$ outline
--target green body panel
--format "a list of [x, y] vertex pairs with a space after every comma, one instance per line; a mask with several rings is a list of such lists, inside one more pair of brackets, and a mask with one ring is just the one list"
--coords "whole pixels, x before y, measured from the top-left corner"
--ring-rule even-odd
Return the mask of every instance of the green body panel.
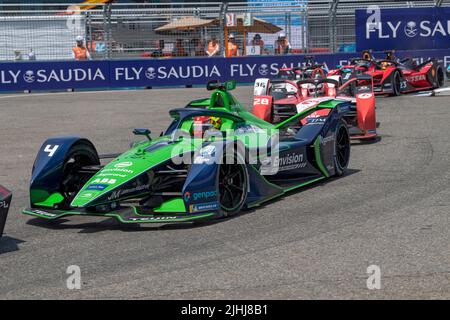
[[53, 194], [49, 196], [46, 200], [42, 202], [36, 203], [37, 206], [48, 207], [52, 208], [57, 204], [61, 203], [64, 199], [64, 197], [59, 193], [53, 193]]
[[[168, 141], [167, 137], [140, 144], [112, 161], [90, 179], [84, 186], [73, 200], [70, 206], [77, 207], [81, 207], [122, 185], [127, 182], [132, 180], [141, 174], [162, 163], [171, 159], [174, 153], [178, 151], [189, 150], [195, 149], [201, 146], [202, 142], [200, 139], [182, 139], [166, 146], [163, 146], [151, 152], [145, 151], [146, 148], [165, 140]], [[90, 186], [99, 184], [108, 186], [102, 190], [91, 190]]]
[[325, 176], [325, 177], [329, 177], [329, 173], [322, 161], [321, 152], [321, 146], [320, 148], [321, 142], [321, 138], [320, 136], [315, 140], [314, 145], [315, 158], [317, 162], [317, 164], [320, 170]]
[[165, 202], [159, 207], [153, 210], [156, 212], [181, 212], [185, 211], [185, 207], [183, 199], [179, 198], [175, 198], [169, 200]]

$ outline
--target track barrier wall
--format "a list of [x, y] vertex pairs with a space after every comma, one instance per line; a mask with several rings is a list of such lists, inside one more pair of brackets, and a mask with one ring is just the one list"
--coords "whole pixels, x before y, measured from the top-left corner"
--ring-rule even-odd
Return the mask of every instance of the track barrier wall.
[[[305, 55], [291, 55], [287, 56], [270, 56], [223, 58], [184, 58], [162, 59], [114, 60], [86, 61], [10, 62], [0, 63], [0, 92], [35, 91], [48, 91], [70, 89], [102, 89], [137, 88], [178, 86], [204, 85], [211, 80], [235, 80], [239, 83], [251, 83], [258, 78], [272, 78], [276, 76], [279, 68], [301, 66], [304, 62]], [[406, 57], [416, 58], [419, 64], [429, 58], [438, 58], [446, 68], [450, 63], [450, 49], [440, 49], [438, 50], [396, 51], [396, 55], [401, 58]], [[317, 62], [325, 64], [329, 69], [344, 64], [351, 58], [362, 55], [359, 53], [342, 53], [338, 54], [321, 54], [315, 56]], [[381, 52], [374, 52], [374, 57], [381, 58], [385, 55]]]

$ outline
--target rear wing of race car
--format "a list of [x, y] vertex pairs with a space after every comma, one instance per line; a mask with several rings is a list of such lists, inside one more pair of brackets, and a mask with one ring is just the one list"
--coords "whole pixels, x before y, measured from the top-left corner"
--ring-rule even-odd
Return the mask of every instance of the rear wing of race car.
[[12, 197], [12, 193], [8, 190], [0, 185], [0, 238], [3, 234], [4, 228], [5, 226], [8, 213]]

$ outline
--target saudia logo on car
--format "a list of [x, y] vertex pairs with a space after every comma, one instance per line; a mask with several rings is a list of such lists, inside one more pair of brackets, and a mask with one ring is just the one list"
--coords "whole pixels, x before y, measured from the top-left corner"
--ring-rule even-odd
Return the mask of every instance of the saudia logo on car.
[[27, 83], [45, 83], [54, 82], [58, 83], [65, 82], [99, 81], [97, 80], [107, 81], [105, 76], [100, 68], [90, 68], [84, 69], [76, 68], [74, 69], [57, 69], [21, 70], [0, 70], [0, 84], [16, 84], [23, 81]]

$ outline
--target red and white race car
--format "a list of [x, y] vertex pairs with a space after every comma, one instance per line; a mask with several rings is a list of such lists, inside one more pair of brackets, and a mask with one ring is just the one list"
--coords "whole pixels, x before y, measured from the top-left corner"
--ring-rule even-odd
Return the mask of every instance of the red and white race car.
[[[343, 85], [339, 87], [339, 83], [335, 80], [326, 78], [318, 79], [293, 80], [277, 79], [273, 80], [262, 78], [255, 80], [254, 89], [253, 114], [264, 120], [275, 124], [280, 123], [296, 114], [313, 106], [328, 100], [345, 100], [351, 103], [349, 109], [345, 114], [344, 118], [349, 126], [351, 138], [356, 139], [373, 139], [377, 137], [377, 126], [375, 112], [375, 96], [373, 90], [373, 79], [368, 75], [361, 74], [349, 80]], [[318, 116], [313, 113], [310, 117]]]
[[329, 71], [328, 77], [339, 81], [343, 83], [361, 73], [370, 74], [373, 78], [375, 94], [399, 96], [400, 94], [440, 88], [444, 85], [445, 75], [442, 65], [435, 59], [430, 59], [418, 65], [413, 58], [398, 59], [394, 55], [394, 51], [386, 51], [386, 57], [383, 59], [375, 59], [372, 55], [370, 51], [363, 51], [363, 58], [355, 58], [351, 59], [348, 65], [341, 66], [337, 69]]

